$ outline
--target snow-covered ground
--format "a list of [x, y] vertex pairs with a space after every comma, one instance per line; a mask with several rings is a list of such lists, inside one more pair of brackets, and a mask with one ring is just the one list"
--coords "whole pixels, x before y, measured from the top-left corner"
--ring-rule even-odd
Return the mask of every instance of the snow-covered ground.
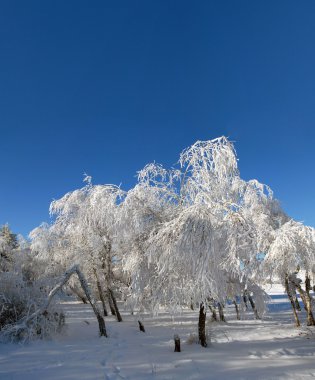
[[[191, 334], [197, 334], [198, 311], [187, 310], [173, 320], [166, 312], [155, 318], [144, 316], [145, 334], [138, 330], [137, 318], [127, 312], [123, 313], [124, 322], [117, 323], [112, 316], [105, 319], [110, 338], [99, 338], [96, 320], [89, 306], [70, 300], [64, 304], [67, 314], [67, 328], [64, 334], [49, 341], [34, 342], [26, 345], [0, 344], [0, 380], [14, 379], [35, 380], [39, 379], [78, 380], [101, 379], [105, 380], [128, 379], [132, 380], [153, 379], [234, 379], [295, 379], [315, 378], [315, 329], [304, 327], [298, 329], [294, 327], [290, 306], [280, 287], [269, 291], [272, 298], [268, 307], [269, 311], [262, 320], [254, 320], [252, 313], [246, 313], [242, 321], [236, 321], [233, 307], [229, 306], [226, 310], [227, 323], [208, 323], [212, 341], [208, 348], [192, 343]], [[173, 337], [175, 333], [180, 335], [182, 343], [182, 353], [174, 353]]]

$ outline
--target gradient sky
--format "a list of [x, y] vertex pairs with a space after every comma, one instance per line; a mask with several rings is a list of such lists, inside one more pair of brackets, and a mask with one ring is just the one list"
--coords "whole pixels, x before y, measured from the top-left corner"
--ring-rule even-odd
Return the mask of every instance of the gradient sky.
[[0, 8], [0, 225], [8, 221], [14, 231], [25, 235], [43, 221], [49, 221], [48, 209], [51, 200], [82, 186], [83, 173], [91, 174], [94, 183], [116, 183], [127, 189], [134, 185], [136, 172], [153, 160], [169, 167], [175, 163], [181, 150], [195, 142], [225, 135], [235, 142], [242, 178], [255, 178], [270, 185], [286, 211], [293, 217], [315, 227], [315, 1], [278, 0], [156, 1], [59, 1], [27, 1], [1, 0]]

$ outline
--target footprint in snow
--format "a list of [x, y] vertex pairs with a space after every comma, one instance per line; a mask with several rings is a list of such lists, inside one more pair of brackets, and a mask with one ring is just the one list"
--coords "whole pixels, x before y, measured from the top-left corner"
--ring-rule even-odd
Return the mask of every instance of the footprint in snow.
[[114, 365], [113, 364], [112, 369], [107, 368], [108, 373], [105, 374], [105, 380], [116, 380], [123, 379], [127, 380], [127, 377], [120, 373], [120, 367]]

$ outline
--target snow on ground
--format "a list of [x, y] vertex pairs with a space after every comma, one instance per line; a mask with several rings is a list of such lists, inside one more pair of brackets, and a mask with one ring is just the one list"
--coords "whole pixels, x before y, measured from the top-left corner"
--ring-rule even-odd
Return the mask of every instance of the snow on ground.
[[[139, 331], [136, 317], [127, 312], [123, 313], [124, 322], [118, 324], [112, 316], [105, 319], [110, 338], [99, 338], [97, 325], [94, 315], [89, 306], [78, 302], [69, 301], [64, 304], [67, 314], [67, 328], [64, 334], [49, 341], [34, 342], [26, 345], [0, 344], [0, 380], [27, 380], [48, 379], [69, 380], [92, 380], [97, 379], [110, 380], [127, 379], [132, 380], [155, 379], [163, 380], [178, 379], [240, 379], [244, 380], [281, 379], [306, 379], [315, 378], [315, 329], [304, 327], [298, 329], [294, 327], [289, 303], [281, 288], [269, 289], [271, 300], [268, 306], [269, 311], [263, 320], [254, 320], [252, 313], [246, 313], [242, 321], [236, 321], [233, 307], [229, 306], [226, 311], [228, 323], [207, 323], [213, 341], [206, 349], [194, 343], [188, 344], [190, 335], [197, 332], [198, 311], [185, 310], [181, 315], [174, 319], [167, 313], [162, 313], [157, 318], [144, 317], [145, 333]], [[174, 353], [173, 337], [175, 333], [180, 335], [182, 343], [182, 353]]]

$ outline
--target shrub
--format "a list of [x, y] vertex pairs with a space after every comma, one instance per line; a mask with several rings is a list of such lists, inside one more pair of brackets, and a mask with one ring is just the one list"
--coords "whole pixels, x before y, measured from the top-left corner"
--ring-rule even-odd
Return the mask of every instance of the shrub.
[[[50, 337], [52, 334], [61, 330], [64, 324], [64, 315], [62, 311], [55, 303], [51, 303], [48, 309], [43, 313], [36, 313], [47, 298], [48, 291], [46, 285], [40, 281], [32, 282], [26, 282], [19, 273], [8, 272], [0, 273], [0, 339], [3, 341], [22, 341], [46, 338]], [[35, 317], [30, 318], [35, 312]]]

